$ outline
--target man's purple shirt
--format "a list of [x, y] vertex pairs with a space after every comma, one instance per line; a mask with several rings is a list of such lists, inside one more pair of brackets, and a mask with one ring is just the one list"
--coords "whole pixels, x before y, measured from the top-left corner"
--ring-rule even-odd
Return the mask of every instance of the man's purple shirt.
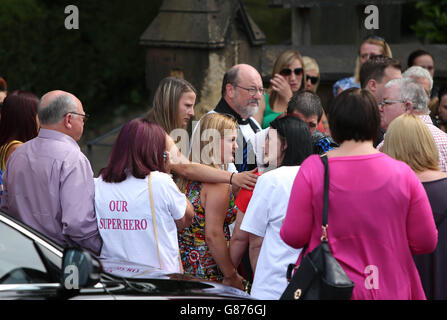
[[3, 175], [4, 191], [1, 203], [1, 208], [12, 216], [41, 232], [63, 246], [78, 245], [99, 254], [102, 245], [102, 241], [98, 230], [96, 217], [94, 209], [94, 184], [93, 173], [89, 161], [81, 151], [76, 141], [69, 136], [55, 130], [41, 129], [37, 137], [25, 143], [12, 153], [7, 162], [5, 171]]

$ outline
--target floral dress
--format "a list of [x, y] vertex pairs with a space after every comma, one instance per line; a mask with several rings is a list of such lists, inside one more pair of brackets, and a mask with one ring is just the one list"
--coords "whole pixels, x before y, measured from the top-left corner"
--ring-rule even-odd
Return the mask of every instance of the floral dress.
[[[223, 276], [211, 254], [205, 240], [205, 212], [200, 201], [200, 192], [203, 184], [199, 182], [190, 182], [186, 188], [186, 195], [192, 204], [195, 212], [192, 223], [189, 227], [182, 230], [179, 234], [179, 245], [184, 272], [190, 275], [205, 279], [219, 282], [223, 280]], [[237, 210], [234, 201], [234, 196], [231, 194], [228, 208], [223, 227], [226, 240], [230, 241], [230, 231], [228, 226], [234, 222], [236, 218]]]

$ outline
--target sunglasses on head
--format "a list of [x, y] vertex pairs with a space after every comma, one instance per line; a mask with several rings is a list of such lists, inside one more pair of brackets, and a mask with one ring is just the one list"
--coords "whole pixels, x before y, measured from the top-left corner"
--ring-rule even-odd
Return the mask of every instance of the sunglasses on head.
[[362, 40], [365, 41], [371, 39], [379, 41], [386, 42], [385, 39], [379, 36], [373, 35], [368, 35]]
[[319, 78], [320, 77], [314, 76], [306, 75], [306, 81], [310, 80], [312, 85], [314, 85], [318, 82]]
[[292, 73], [292, 71], [298, 76], [302, 74], [303, 72], [303, 68], [296, 68], [293, 70], [292, 70], [289, 68], [284, 68], [286, 69], [282, 69], [279, 73], [283, 76], [290, 76]]

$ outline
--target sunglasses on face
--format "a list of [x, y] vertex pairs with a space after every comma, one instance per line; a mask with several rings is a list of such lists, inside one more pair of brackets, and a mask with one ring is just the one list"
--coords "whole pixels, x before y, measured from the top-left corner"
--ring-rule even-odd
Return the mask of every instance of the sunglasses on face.
[[283, 76], [290, 76], [292, 74], [292, 70], [297, 77], [303, 73], [303, 68], [296, 68], [293, 70], [289, 68], [284, 68], [286, 69], [282, 69], [279, 73]]
[[318, 82], [319, 78], [320, 77], [314, 76], [306, 75], [306, 81], [309, 81], [310, 79], [311, 84], [314, 85]]

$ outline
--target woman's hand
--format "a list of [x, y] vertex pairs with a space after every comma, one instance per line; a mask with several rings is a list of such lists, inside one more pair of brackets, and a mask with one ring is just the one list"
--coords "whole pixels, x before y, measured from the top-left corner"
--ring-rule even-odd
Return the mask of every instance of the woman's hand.
[[281, 96], [284, 100], [288, 101], [293, 95], [292, 89], [291, 88], [288, 82], [284, 77], [279, 74], [275, 74], [273, 78], [270, 81], [272, 85], [272, 89], [277, 92], [279, 96]]
[[243, 281], [246, 280], [236, 272], [231, 275], [232, 276], [226, 277], [225, 276], [222, 283], [225, 285], [226, 285], [239, 289], [243, 291], [244, 289], [244, 285]]
[[255, 187], [258, 176], [254, 172], [258, 169], [256, 168], [252, 170], [239, 173], [235, 173], [232, 178], [232, 184], [234, 187], [248, 189], [246, 190], [251, 190]]

